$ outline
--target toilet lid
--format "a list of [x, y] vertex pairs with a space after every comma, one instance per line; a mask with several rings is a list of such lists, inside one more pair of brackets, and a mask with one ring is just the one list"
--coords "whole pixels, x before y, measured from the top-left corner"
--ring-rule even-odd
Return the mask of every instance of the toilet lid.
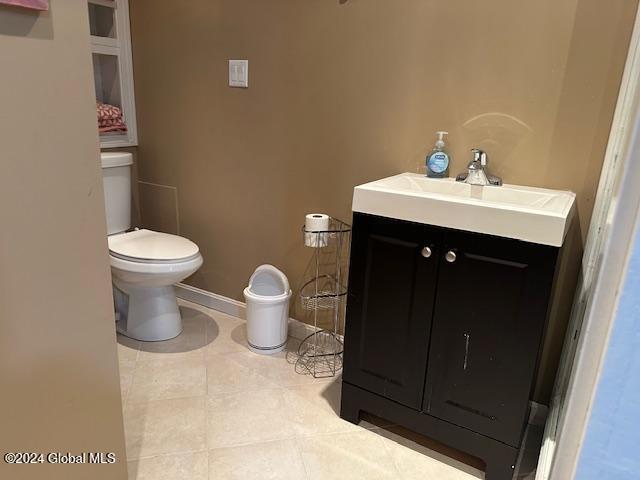
[[129, 258], [142, 261], [172, 261], [181, 260], [195, 256], [199, 253], [199, 248], [195, 243], [185, 238], [179, 236], [143, 229], [107, 237], [110, 252], [116, 256]]

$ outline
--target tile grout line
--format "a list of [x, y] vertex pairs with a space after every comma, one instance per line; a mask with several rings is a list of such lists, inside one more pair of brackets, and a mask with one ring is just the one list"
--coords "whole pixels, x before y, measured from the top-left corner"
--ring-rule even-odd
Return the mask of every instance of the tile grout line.
[[141, 346], [142, 348], [142, 343], [141, 341], [137, 341], [137, 345], [135, 361], [137, 365], [137, 361], [138, 362], [140, 356]]
[[[383, 443], [383, 447], [385, 451], [389, 457], [396, 472], [399, 476], [399, 478], [406, 478], [399, 466], [394, 454], [391, 451], [391, 446], [386, 442], [391, 442], [392, 440], [380, 434], [381, 439]], [[389, 432], [392, 433], [394, 432]]]
[[[136, 349], [136, 353], [135, 357], [133, 361], [134, 366], [131, 375], [131, 381], [123, 400], [122, 410], [123, 416], [124, 420], [124, 412], [126, 407], [129, 402], [129, 399], [133, 385], [133, 383], [138, 365], [138, 361], [137, 361], [139, 353], [140, 344], [138, 341], [138, 346]], [[119, 366], [119, 372], [120, 370], [120, 364]], [[119, 356], [118, 359], [120, 361]]]
[[125, 410], [129, 404], [129, 400], [133, 386], [134, 381], [136, 372], [138, 367], [138, 358], [140, 350], [141, 345], [139, 341], [137, 343], [136, 353], [135, 357], [133, 361], [134, 365], [133, 370], [131, 374], [131, 380], [126, 393], [123, 403], [122, 408], [123, 428], [123, 432], [125, 436], [125, 462], [127, 463], [131, 461], [137, 461], [139, 458], [129, 458], [129, 456], [126, 447], [126, 439]]
[[146, 404], [160, 402], [165, 402], [169, 401], [180, 400], [193, 399], [202, 398], [206, 400], [206, 395], [201, 394], [199, 395], [188, 395], [172, 397], [165, 398], [149, 399], [144, 399], [136, 401], [131, 401], [131, 405], [140, 404]]
[[[361, 426], [362, 431], [356, 430], [351, 431], [329, 432], [307, 435], [296, 436], [297, 440], [303, 441], [307, 439], [313, 439], [325, 437], [342, 436], [352, 435], [367, 432], [375, 433], [376, 430], [381, 430], [381, 427], [377, 427], [369, 429]], [[392, 455], [386, 442], [388, 439], [379, 434], [380, 440], [383, 444], [383, 448], [387, 456], [391, 462], [390, 465], [392, 468], [392, 473], [396, 479], [406, 479], [406, 477], [398, 467], [398, 465], [393, 455]], [[297, 442], [296, 445], [301, 457], [307, 478], [310, 478], [304, 458], [299, 446], [301, 442]]]
[[137, 458], [129, 461], [149, 460], [156, 458], [168, 457], [175, 456], [196, 454], [203, 453], [208, 453], [208, 450], [204, 449], [199, 449], [195, 450], [181, 450], [173, 452], [157, 453], [158, 454], [147, 455], [141, 456]]
[[295, 448], [303, 467], [306, 480], [310, 480], [310, 473], [304, 458], [304, 456], [300, 445], [301, 441], [296, 441], [296, 439], [294, 439], [294, 448]]

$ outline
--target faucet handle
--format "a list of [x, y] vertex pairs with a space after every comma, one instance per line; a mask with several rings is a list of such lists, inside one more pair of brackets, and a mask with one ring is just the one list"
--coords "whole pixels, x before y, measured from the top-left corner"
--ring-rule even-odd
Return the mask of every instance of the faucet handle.
[[470, 150], [474, 153], [474, 156], [473, 161], [478, 163], [479, 161], [482, 166], [486, 166], [488, 161], [487, 154], [482, 150], [475, 148]]

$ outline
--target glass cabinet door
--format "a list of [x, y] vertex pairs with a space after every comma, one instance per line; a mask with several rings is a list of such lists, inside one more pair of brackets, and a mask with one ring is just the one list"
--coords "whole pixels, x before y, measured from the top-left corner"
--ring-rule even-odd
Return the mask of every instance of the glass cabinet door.
[[115, 16], [115, 4], [112, 6], [105, 6], [104, 4], [100, 4], [89, 2], [88, 7], [89, 18], [90, 34], [95, 37], [101, 37], [113, 39], [117, 39], [117, 32]]
[[94, 80], [96, 95], [96, 100], [107, 104], [119, 107], [122, 107], [121, 94], [121, 86], [119, 70], [119, 60], [117, 56], [108, 54], [98, 53], [92, 53], [94, 73]]

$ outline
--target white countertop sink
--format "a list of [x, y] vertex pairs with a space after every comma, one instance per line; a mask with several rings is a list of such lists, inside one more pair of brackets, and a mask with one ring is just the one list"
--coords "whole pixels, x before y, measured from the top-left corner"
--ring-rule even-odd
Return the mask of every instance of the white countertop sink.
[[575, 194], [571, 192], [504, 184], [503, 186], [474, 186], [452, 179], [432, 179], [420, 174], [405, 173], [357, 186], [354, 191], [352, 211], [460, 230], [482, 233], [558, 247], [562, 245], [574, 211]]

